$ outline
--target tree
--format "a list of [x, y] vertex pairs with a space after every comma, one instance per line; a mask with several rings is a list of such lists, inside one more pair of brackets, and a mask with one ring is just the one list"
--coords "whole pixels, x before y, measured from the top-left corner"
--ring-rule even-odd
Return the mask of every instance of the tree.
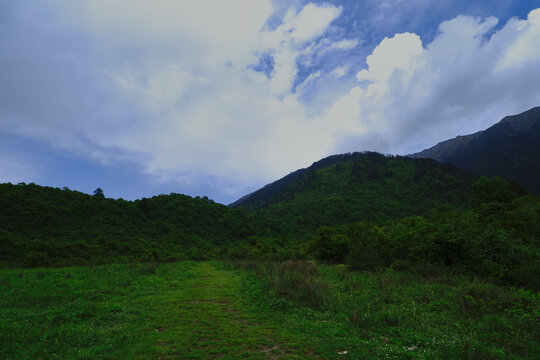
[[143, 212], [146, 217], [148, 217], [149, 208], [148, 207], [149, 200], [145, 197], [143, 197], [138, 204], [139, 209]]
[[326, 226], [321, 226], [318, 230], [316, 239], [312, 246], [312, 249], [317, 259], [320, 260], [335, 263], [342, 263], [349, 251], [349, 245], [350, 241], [347, 235], [343, 234], [335, 234], [333, 228]]
[[104, 193], [102, 189], [98, 187], [93, 193], [95, 197], [97, 197], [104, 198]]

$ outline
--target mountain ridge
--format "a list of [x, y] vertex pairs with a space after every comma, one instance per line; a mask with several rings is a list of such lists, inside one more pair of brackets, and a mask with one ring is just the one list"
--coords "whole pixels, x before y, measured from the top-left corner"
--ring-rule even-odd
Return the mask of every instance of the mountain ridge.
[[535, 194], [540, 194], [540, 146], [540, 107], [535, 107], [522, 113], [505, 117], [495, 124], [486, 129], [472, 134], [460, 136], [439, 143], [432, 147], [406, 156], [413, 158], [431, 158], [441, 162], [446, 162], [467, 171], [483, 176], [500, 176], [513, 180]]
[[358, 221], [389, 221], [407, 216], [420, 214], [440, 204], [451, 204], [458, 207], [468, 207], [468, 194], [476, 176], [448, 164], [443, 164], [431, 159], [415, 159], [372, 152], [358, 152], [330, 156], [314, 163], [308, 168], [300, 169], [241, 198], [229, 206], [247, 211], [255, 217], [274, 221], [260, 226], [270, 228], [272, 232], [291, 234], [313, 233], [319, 226], [343, 224]]

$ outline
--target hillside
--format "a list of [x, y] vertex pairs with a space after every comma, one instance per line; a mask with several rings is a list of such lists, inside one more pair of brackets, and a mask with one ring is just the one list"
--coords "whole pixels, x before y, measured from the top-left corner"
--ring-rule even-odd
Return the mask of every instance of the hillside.
[[229, 244], [252, 233], [243, 213], [207, 199], [193, 198], [179, 194], [161, 195], [146, 199], [131, 201], [109, 199], [102, 196], [92, 196], [67, 189], [44, 187], [33, 184], [25, 185], [0, 184], [0, 264], [23, 266], [67, 265], [93, 263], [105, 263], [134, 260], [142, 261], [157, 260], [161, 261], [185, 258], [208, 258], [223, 250], [225, 244]]
[[378, 153], [366, 152], [330, 156], [315, 163], [308, 168], [299, 170], [234, 202], [229, 206], [252, 212], [254, 217], [260, 221], [265, 220], [270, 232], [285, 234], [314, 233], [320, 225], [337, 225], [361, 220], [368, 221], [385, 221], [423, 213], [439, 204], [450, 204], [460, 207], [467, 207], [469, 202], [468, 194], [475, 176], [447, 164], [441, 164], [431, 160], [423, 159], [419, 160], [396, 156], [386, 156]]
[[441, 162], [447, 162], [467, 171], [484, 176], [500, 176], [513, 180], [534, 194], [540, 194], [540, 142], [540, 107], [536, 107], [520, 114], [503, 118], [500, 122], [485, 130], [469, 135], [461, 136], [439, 143], [433, 147], [408, 156], [414, 158], [432, 158]]

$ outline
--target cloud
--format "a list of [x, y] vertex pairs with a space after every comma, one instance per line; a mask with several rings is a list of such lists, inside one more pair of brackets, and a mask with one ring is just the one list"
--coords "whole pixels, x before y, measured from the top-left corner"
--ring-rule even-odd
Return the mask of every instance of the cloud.
[[312, 39], [318, 36], [322, 35], [327, 26], [341, 13], [341, 8], [329, 5], [318, 6], [311, 3], [305, 6], [297, 15], [292, 8], [286, 15], [282, 27], [290, 34], [290, 38], [297, 42], [304, 42]]
[[354, 48], [358, 45], [359, 41], [360, 40], [352, 39], [344, 39], [339, 41], [331, 43], [331, 45], [327, 48], [330, 50], [350, 50]]
[[348, 73], [349, 69], [349, 66], [339, 66], [335, 68], [330, 72], [330, 76], [338, 78], [344, 76]]
[[283, 95], [291, 90], [298, 72], [297, 61], [300, 55], [311, 57], [315, 43], [309, 44], [323, 34], [332, 21], [336, 19], [341, 12], [341, 8], [326, 5], [321, 7], [311, 4], [307, 4], [298, 14], [294, 8], [290, 8], [284, 16], [283, 23], [274, 30], [263, 34], [263, 42], [266, 46], [266, 51], [271, 50], [273, 54], [274, 64], [273, 72], [271, 74], [270, 88], [274, 95]]
[[358, 71], [357, 76], [359, 83], [341, 100], [335, 103], [327, 114], [329, 120], [338, 116], [348, 120], [343, 122], [343, 143], [336, 144], [336, 149], [349, 149], [352, 136], [357, 138], [357, 147], [361, 148], [370, 135], [384, 138], [375, 145], [374, 149], [382, 152], [403, 153], [417, 151], [448, 138], [486, 128], [505, 115], [519, 112], [540, 104], [540, 73], [536, 70], [540, 65], [540, 53], [534, 45], [534, 39], [540, 38], [540, 9], [530, 12], [527, 20], [512, 19], [500, 29], [496, 31], [497, 19], [490, 17], [484, 19], [460, 16], [440, 24], [438, 34], [431, 43], [423, 45], [418, 35], [408, 33], [398, 34], [381, 42], [367, 59], [368, 68]]
[[358, 81], [369, 81], [375, 83], [385, 83], [395, 71], [410, 72], [415, 72], [416, 62], [420, 59], [423, 50], [421, 41], [417, 34], [405, 33], [395, 35], [392, 39], [385, 38], [366, 59], [369, 70], [364, 69], [357, 73], [356, 77]]
[[[322, 35], [342, 9], [333, 6], [309, 4], [298, 10], [292, 8], [287, 11], [280, 25], [272, 30], [265, 25], [273, 10], [270, 0], [239, 0], [227, 2], [200, 1], [196, 4], [164, 0], [152, 2], [117, 0], [43, 3], [37, 6], [25, 1], [8, 32], [27, 35], [3, 37], [1, 47], [12, 54], [12, 59], [4, 60], [2, 73], [10, 81], [2, 89], [5, 95], [0, 122], [2, 130], [46, 141], [53, 145], [106, 164], [122, 161], [137, 162], [148, 176], [165, 181], [178, 181], [188, 185], [202, 176], [242, 179], [247, 182], [281, 174], [324, 152], [316, 141], [326, 135], [318, 133], [316, 123], [305, 116], [305, 107], [290, 90], [297, 74], [297, 58], [308, 44]], [[273, 57], [273, 68], [269, 77], [252, 69], [263, 53]], [[39, 18], [40, 10], [50, 15], [51, 23]], [[300, 139], [297, 134], [306, 134], [307, 139]]]
[[[180, 2], [171, 0], [141, 1], [126, 0], [60, 1], [53, 2], [21, 0], [6, 5], [7, 21], [0, 22], [0, 78], [0, 132], [42, 140], [53, 147], [102, 164], [130, 163], [154, 182], [176, 183], [191, 187], [204, 182], [227, 193], [237, 195], [337, 151], [372, 150], [387, 152], [411, 152], [457, 134], [482, 128], [504, 115], [538, 105], [540, 98], [540, 55], [534, 41], [539, 38], [539, 10], [531, 12], [526, 20], [513, 19], [497, 30], [497, 19], [460, 16], [441, 24], [437, 36], [427, 44], [415, 33], [399, 33], [382, 39], [368, 57], [353, 58], [364, 38], [355, 38], [335, 24], [340, 17], [349, 15], [339, 6], [309, 4], [276, 11], [271, 0], [249, 0]], [[2, 153], [0, 159], [6, 164], [11, 155]]]

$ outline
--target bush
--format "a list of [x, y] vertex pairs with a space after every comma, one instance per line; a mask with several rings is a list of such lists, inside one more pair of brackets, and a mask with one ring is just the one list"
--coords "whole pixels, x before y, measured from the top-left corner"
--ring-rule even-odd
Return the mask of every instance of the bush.
[[350, 241], [347, 235], [341, 234], [334, 234], [332, 229], [323, 225], [317, 232], [317, 237], [313, 245], [313, 252], [316, 258], [319, 260], [332, 263], [343, 263], [347, 254], [349, 251], [349, 247]]
[[275, 262], [259, 263], [251, 261], [235, 262], [235, 267], [254, 272], [256, 276], [265, 282], [267, 290], [274, 292], [277, 296], [291, 300], [297, 304], [317, 308], [324, 308], [327, 302], [328, 294], [328, 285], [324, 278], [320, 275], [317, 267], [315, 263], [310, 261], [293, 261]]
[[378, 226], [365, 224], [360, 224], [359, 228], [355, 228], [355, 232], [356, 238], [351, 242], [350, 251], [346, 258], [346, 263], [351, 270], [376, 270], [384, 265], [383, 255], [381, 253], [381, 249], [385, 241], [385, 234], [382, 228]]
[[25, 255], [23, 261], [23, 265], [28, 268], [35, 267], [46, 267], [50, 266], [50, 259], [48, 255], [46, 253], [38, 251], [31, 251]]
[[506, 274], [505, 278], [509, 283], [524, 287], [533, 289], [538, 291], [540, 288], [540, 263], [537, 261], [532, 260], [518, 265], [509, 270]]

